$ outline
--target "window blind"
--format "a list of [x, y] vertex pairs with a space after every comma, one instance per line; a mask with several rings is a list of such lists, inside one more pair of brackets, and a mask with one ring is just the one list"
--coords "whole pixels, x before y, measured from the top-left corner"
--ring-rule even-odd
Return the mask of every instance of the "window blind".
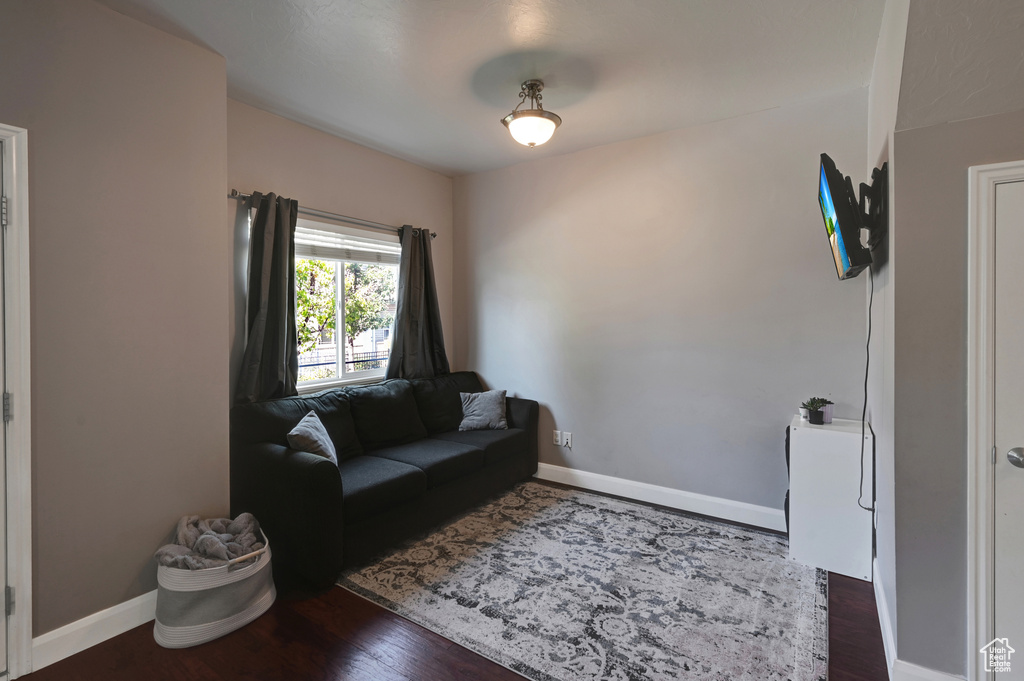
[[401, 247], [396, 237], [380, 236], [357, 236], [347, 231], [338, 231], [312, 228], [307, 221], [300, 221], [297, 225], [295, 235], [295, 253], [297, 257], [321, 260], [340, 260], [369, 263], [400, 264]]

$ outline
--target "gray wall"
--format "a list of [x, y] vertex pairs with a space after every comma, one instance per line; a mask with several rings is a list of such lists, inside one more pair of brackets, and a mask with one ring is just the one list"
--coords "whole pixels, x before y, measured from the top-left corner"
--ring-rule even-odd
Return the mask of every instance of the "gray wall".
[[967, 649], [967, 532], [966, 347], [967, 167], [1024, 158], [1024, 119], [1019, 56], [1024, 34], [1024, 7], [1016, 0], [910, 0], [897, 121], [890, 153], [894, 171], [895, 238], [890, 239], [889, 282], [896, 282], [893, 301], [894, 433], [896, 536], [897, 643], [899, 659], [955, 674], [965, 674], [976, 651]]
[[0, 23], [0, 122], [29, 129], [33, 484], [33, 627], [35, 636], [151, 590], [156, 587], [153, 554], [184, 513], [220, 514], [228, 511], [227, 334], [229, 237], [225, 230], [225, 66], [223, 58], [84, 0], [7, 0]]
[[896, 203], [891, 189], [896, 168], [891, 148], [897, 115], [910, 0], [886, 0], [869, 91], [867, 153], [868, 164], [862, 179], [870, 183], [871, 171], [885, 163], [889, 164], [889, 203], [888, 236], [873, 253], [872, 281], [863, 276], [867, 296], [874, 296], [870, 308], [872, 326], [869, 351], [871, 360], [868, 378], [868, 401], [866, 417], [875, 434], [875, 571], [873, 576], [876, 592], [882, 594], [878, 602], [879, 616], [888, 662], [896, 657], [897, 603], [896, 582], [894, 384], [895, 319], [894, 314], [895, 260], [892, 246], [897, 238]]
[[898, 286], [895, 292], [895, 359], [896, 365], [895, 398], [897, 589], [899, 596], [898, 636], [899, 659], [955, 674], [965, 674], [967, 660], [976, 652], [966, 650], [967, 452], [966, 416], [967, 170], [969, 166], [1024, 159], [1024, 111], [1009, 113], [895, 133], [894, 153], [899, 163], [894, 185], [898, 211]]
[[[455, 281], [457, 365], [476, 369], [489, 384], [542, 402], [541, 460], [545, 462], [780, 509], [787, 483], [782, 432], [802, 400], [815, 394], [833, 396], [837, 417], [860, 417], [863, 377], [864, 289], [860, 281], [837, 281], [816, 199], [819, 152], [827, 151], [848, 174], [865, 167], [867, 90], [859, 90], [802, 104], [458, 178], [455, 184]], [[552, 427], [573, 432], [572, 452], [549, 444]]]

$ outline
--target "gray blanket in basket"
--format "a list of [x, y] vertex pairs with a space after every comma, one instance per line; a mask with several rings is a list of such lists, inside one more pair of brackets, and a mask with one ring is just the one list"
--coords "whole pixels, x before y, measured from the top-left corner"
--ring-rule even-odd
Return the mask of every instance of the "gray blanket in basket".
[[[235, 519], [224, 518], [200, 520], [198, 515], [184, 516], [179, 520], [175, 534], [174, 543], [165, 545], [156, 551], [155, 558], [160, 565], [182, 569], [196, 570], [222, 566], [237, 558], [262, 549], [264, 545], [258, 522], [251, 513], [242, 513]], [[254, 558], [234, 564], [240, 566], [254, 562]]]

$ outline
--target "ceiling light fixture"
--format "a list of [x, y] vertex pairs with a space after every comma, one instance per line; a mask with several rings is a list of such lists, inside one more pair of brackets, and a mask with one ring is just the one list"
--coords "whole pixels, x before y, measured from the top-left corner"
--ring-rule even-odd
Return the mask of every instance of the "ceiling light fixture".
[[[519, 103], [512, 112], [503, 118], [501, 122], [507, 127], [512, 136], [518, 143], [532, 148], [548, 141], [561, 123], [561, 118], [552, 112], [544, 110], [541, 103], [542, 97], [540, 93], [544, 86], [543, 81], [536, 79], [531, 79], [522, 83]], [[531, 101], [529, 109], [519, 110], [527, 100]]]

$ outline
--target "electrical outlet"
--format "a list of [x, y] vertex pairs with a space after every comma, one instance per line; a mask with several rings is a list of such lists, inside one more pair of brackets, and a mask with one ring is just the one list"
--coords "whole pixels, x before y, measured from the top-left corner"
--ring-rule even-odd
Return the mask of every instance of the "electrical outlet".
[[563, 431], [562, 436], [562, 441], [563, 445], [567, 448], [572, 448], [572, 433], [567, 431]]
[[553, 444], [557, 446], [562, 446], [562, 435], [561, 431], [555, 430], [553, 432]]

